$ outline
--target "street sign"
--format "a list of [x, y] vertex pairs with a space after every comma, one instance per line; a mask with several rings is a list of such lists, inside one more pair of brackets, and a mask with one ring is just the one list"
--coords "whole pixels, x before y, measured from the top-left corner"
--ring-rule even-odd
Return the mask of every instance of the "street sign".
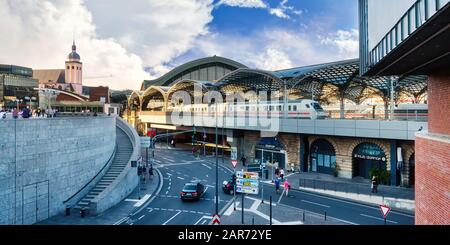
[[212, 223], [214, 225], [220, 225], [220, 215], [216, 214], [214, 216], [213, 214]]
[[234, 168], [236, 168], [236, 166], [238, 162], [237, 160], [233, 160], [231, 161]]
[[237, 179], [236, 180], [236, 192], [248, 194], [253, 194], [258, 195], [259, 191], [259, 177], [258, 173], [238, 171], [236, 174]]
[[231, 147], [231, 160], [237, 160], [237, 147]]
[[384, 219], [386, 219], [387, 216], [391, 209], [389, 206], [384, 205], [380, 205], [380, 209]]
[[141, 135], [140, 140], [142, 149], [143, 148], [149, 148], [151, 143], [151, 138], [149, 137], [142, 137]]

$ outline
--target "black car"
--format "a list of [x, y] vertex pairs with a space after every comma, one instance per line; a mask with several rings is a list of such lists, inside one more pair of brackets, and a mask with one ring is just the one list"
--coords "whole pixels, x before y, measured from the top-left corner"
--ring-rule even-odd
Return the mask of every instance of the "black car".
[[189, 200], [199, 200], [204, 193], [205, 189], [204, 185], [202, 183], [198, 182], [193, 182], [189, 183], [186, 183], [180, 193], [180, 197], [182, 201]]

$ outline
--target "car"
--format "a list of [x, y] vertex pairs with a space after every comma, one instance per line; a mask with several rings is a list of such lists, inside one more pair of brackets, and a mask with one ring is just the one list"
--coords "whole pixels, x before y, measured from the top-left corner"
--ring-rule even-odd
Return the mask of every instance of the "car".
[[222, 190], [223, 188], [224, 193], [232, 195], [234, 194], [234, 187], [236, 179], [236, 177], [235, 175], [231, 175], [233, 176], [228, 180], [224, 181], [222, 185]]
[[181, 192], [180, 193], [180, 197], [182, 201], [191, 200], [199, 200], [204, 193], [205, 189], [205, 186], [200, 182], [191, 182], [185, 184]]

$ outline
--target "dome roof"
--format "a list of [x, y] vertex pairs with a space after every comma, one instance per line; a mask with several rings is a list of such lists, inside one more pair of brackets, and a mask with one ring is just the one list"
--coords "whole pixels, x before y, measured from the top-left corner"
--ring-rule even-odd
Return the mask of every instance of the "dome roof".
[[68, 59], [73, 60], [73, 59], [80, 60], [80, 56], [76, 51], [76, 46], [74, 41], [73, 40], [72, 51], [68, 56]]
[[72, 52], [68, 55], [68, 59], [75, 59], [80, 60], [80, 57], [78, 53], [74, 51]]

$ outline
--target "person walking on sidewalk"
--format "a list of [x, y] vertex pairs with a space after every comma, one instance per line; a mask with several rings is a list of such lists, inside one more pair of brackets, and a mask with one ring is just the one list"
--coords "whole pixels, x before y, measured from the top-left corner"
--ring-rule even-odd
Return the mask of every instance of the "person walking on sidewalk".
[[280, 171], [280, 175], [282, 183], [284, 180], [284, 170], [283, 167]]
[[290, 184], [287, 179], [286, 179], [284, 183], [284, 185], [286, 196], [287, 198], [290, 188], [291, 188]]
[[379, 192], [377, 190], [378, 184], [376, 176], [373, 176], [371, 184], [372, 193], [375, 193]]

